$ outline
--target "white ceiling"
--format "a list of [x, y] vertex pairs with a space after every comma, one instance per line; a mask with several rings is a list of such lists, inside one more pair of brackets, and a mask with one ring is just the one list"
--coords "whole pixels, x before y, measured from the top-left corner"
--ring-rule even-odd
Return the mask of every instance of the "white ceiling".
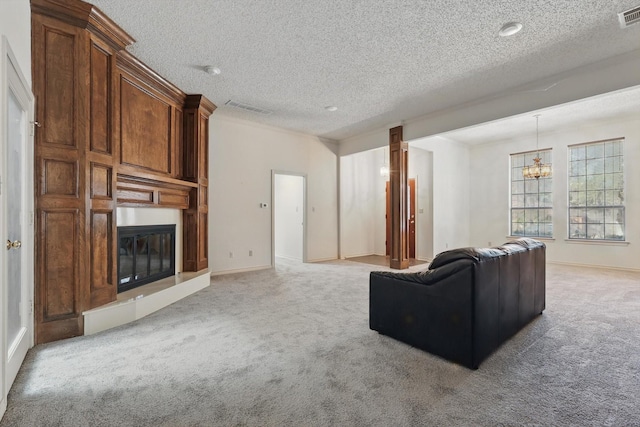
[[[202, 93], [217, 105], [221, 113], [257, 122], [337, 140], [341, 140], [386, 125], [448, 109], [618, 55], [640, 49], [640, 23], [623, 30], [619, 27], [617, 13], [638, 6], [640, 0], [477, 0], [473, 2], [446, 0], [307, 0], [299, 2], [290, 0], [90, 0], [138, 41], [129, 50], [145, 63], [188, 93]], [[521, 32], [510, 38], [498, 37], [498, 30], [506, 21], [521, 21], [524, 26]], [[268, 116], [237, 110], [224, 105], [229, 99], [272, 111]], [[221, 75], [207, 75], [202, 68], [210, 64], [220, 68]], [[330, 104], [339, 108], [334, 112], [325, 111]]]
[[519, 138], [536, 132], [536, 122], [535, 115], [539, 114], [539, 125], [540, 133], [576, 126], [585, 123], [592, 125], [599, 121], [618, 120], [628, 117], [640, 118], [640, 85], [631, 88], [593, 97], [532, 112], [502, 119], [441, 134], [446, 138], [469, 145], [475, 145]]

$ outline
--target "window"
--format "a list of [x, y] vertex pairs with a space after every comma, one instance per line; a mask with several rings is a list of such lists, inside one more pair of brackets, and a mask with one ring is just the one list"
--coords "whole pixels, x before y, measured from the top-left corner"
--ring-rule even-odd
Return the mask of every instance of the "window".
[[553, 223], [552, 176], [536, 179], [524, 179], [522, 173], [523, 166], [533, 164], [533, 160], [539, 152], [542, 163], [551, 163], [551, 149], [536, 151], [511, 155], [511, 236], [544, 237], [549, 238], [553, 237]]
[[569, 146], [569, 239], [608, 240], [625, 240], [624, 178], [623, 173], [623, 139], [619, 139]]

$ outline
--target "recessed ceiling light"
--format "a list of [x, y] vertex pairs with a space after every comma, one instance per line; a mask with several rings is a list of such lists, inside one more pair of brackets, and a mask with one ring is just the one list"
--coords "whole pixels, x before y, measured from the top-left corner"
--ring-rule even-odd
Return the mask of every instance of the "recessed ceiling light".
[[328, 111], [332, 111], [331, 112], [337, 111], [338, 108], [335, 106], [327, 106], [324, 108]]
[[499, 32], [499, 36], [506, 37], [511, 36], [517, 33], [522, 29], [523, 25], [519, 22], [508, 22], [502, 26]]
[[218, 68], [212, 65], [207, 65], [203, 67], [203, 68], [205, 72], [211, 75], [219, 75], [221, 72], [222, 71]]

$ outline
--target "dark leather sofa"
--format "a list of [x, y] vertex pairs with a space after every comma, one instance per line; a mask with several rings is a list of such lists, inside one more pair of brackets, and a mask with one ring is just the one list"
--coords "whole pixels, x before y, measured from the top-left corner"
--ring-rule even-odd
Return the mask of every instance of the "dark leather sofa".
[[451, 250], [438, 254], [425, 271], [407, 273], [380, 271], [370, 272], [370, 329], [467, 367], [474, 369], [497, 348], [543, 311], [545, 307], [545, 244], [529, 238], [522, 238], [494, 248], [464, 248]]

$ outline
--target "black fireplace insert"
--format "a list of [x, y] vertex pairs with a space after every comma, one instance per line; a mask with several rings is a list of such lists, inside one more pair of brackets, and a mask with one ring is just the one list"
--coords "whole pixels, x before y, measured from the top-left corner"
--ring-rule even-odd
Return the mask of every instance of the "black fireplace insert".
[[167, 277], [173, 276], [175, 272], [175, 225], [154, 225], [150, 226], [134, 226], [118, 227], [118, 293]]

